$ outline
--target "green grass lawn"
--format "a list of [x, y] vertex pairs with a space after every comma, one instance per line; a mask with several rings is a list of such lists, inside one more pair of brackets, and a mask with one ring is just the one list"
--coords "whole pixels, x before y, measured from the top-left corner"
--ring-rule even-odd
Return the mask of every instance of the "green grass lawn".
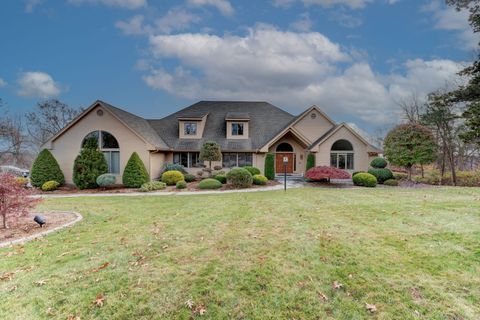
[[[20, 247], [0, 249], [0, 276], [6, 272], [14, 272], [12, 279], [0, 280], [0, 319], [66, 319], [69, 315], [87, 319], [187, 319], [191, 318], [218, 319], [356, 319], [480, 319], [480, 190], [459, 188], [406, 189], [392, 188], [356, 189], [291, 189], [285, 194], [281, 191], [216, 195], [141, 197], [69, 198], [46, 200], [41, 206], [41, 210], [72, 210], [82, 213], [85, 219], [74, 227]], [[100, 308], [92, 303], [100, 293], [105, 298]], [[366, 310], [366, 302], [377, 307], [375, 314]], [[344, 286], [338, 289], [331, 288], [334, 280]], [[192, 310], [186, 304], [187, 300], [193, 303]], [[108, 267], [99, 269], [107, 261]]]

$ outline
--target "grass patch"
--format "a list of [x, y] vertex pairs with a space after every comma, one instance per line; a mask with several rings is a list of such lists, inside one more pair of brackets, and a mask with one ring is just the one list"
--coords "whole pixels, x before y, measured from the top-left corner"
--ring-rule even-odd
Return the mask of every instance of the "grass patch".
[[[41, 210], [72, 210], [82, 213], [85, 219], [74, 227], [19, 247], [0, 249], [0, 276], [10, 271], [12, 276], [0, 281], [0, 314], [3, 319], [19, 319], [66, 318], [70, 315], [88, 319], [188, 319], [192, 317], [220, 319], [304, 319], [318, 318], [361, 319], [368, 317], [383, 319], [397, 318], [406, 319], [474, 319], [480, 317], [480, 200], [478, 189], [449, 188], [417, 189], [309, 189], [235, 194], [149, 197], [106, 197], [49, 199], [41, 205]], [[105, 296], [102, 307], [95, 306], [93, 302], [99, 293]], [[365, 303], [374, 304], [378, 311], [371, 315], [365, 307]], [[331, 288], [334, 280], [344, 285], [340, 290]], [[187, 300], [193, 303], [192, 310], [186, 306]]]

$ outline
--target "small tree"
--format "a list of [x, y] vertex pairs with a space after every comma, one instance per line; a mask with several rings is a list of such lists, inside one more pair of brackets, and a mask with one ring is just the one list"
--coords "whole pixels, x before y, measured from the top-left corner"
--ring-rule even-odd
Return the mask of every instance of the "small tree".
[[80, 189], [87, 189], [97, 188], [98, 186], [96, 182], [97, 177], [108, 172], [108, 165], [103, 154], [98, 148], [98, 143], [96, 139], [92, 138], [86, 140], [82, 150], [76, 158], [74, 162], [73, 175], [73, 180], [76, 186]]
[[7, 173], [0, 175], [0, 215], [3, 221], [2, 222], [3, 228], [8, 228], [8, 226], [11, 221], [15, 221], [19, 218], [28, 214], [28, 210], [34, 207], [40, 200], [38, 199], [33, 199], [29, 197], [30, 191], [24, 188], [22, 184], [18, 182], [12, 174]]
[[149, 182], [149, 175], [143, 162], [137, 153], [133, 152], [129, 160], [128, 161], [123, 173], [122, 179], [122, 183], [127, 187], [134, 188], [138, 188], [142, 186], [142, 184]]
[[427, 128], [418, 124], [403, 124], [397, 126], [388, 133], [385, 139], [384, 146], [384, 151], [387, 158], [391, 164], [404, 167], [408, 170], [409, 179], [411, 179], [412, 167], [417, 164], [429, 164], [435, 161], [437, 147], [435, 138], [432, 132]]
[[219, 144], [213, 141], [208, 141], [203, 144], [200, 152], [199, 159], [202, 161], [208, 161], [210, 170], [211, 172], [211, 162], [214, 161], [221, 161], [222, 157], [222, 156]]
[[65, 181], [63, 172], [61, 170], [57, 161], [48, 149], [43, 149], [38, 155], [33, 164], [30, 173], [31, 184], [36, 187], [41, 187], [45, 182], [50, 181], [57, 181], [61, 186]]
[[274, 163], [275, 159], [274, 158], [274, 154], [270, 153], [266, 155], [265, 162], [265, 167], [264, 172], [266, 177], [270, 180], [274, 180], [275, 178], [275, 172]]
[[306, 167], [306, 171], [307, 171], [315, 166], [315, 155], [313, 153], [309, 153], [307, 157]]

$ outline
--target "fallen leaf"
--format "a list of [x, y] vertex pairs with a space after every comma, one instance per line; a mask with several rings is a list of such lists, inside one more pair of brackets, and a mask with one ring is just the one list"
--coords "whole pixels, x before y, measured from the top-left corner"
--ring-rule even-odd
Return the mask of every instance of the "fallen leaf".
[[411, 297], [415, 300], [419, 300], [422, 299], [422, 295], [420, 291], [418, 290], [420, 289], [415, 288], [411, 288], [410, 293], [411, 293]]
[[339, 281], [334, 281], [332, 285], [332, 288], [336, 290], [339, 289], [341, 289], [343, 286], [344, 285], [338, 282]]
[[35, 282], [33, 283], [38, 286], [42, 286], [46, 284], [46, 280], [40, 279], [42, 280], [39, 280]]
[[49, 316], [53, 316], [54, 314], [54, 309], [50, 307], [50, 309], [49, 307], [46, 311], [46, 314]]
[[13, 286], [7, 289], [7, 292], [12, 292], [16, 291], [18, 287], [16, 285], [14, 286]]
[[14, 273], [12, 272], [7, 272], [3, 273], [0, 277], [0, 281], [7, 280], [11, 281], [14, 275]]
[[197, 306], [193, 311], [194, 314], [202, 315], [201, 316], [205, 314], [207, 310], [206, 310], [205, 306], [201, 304], [202, 305]]
[[78, 316], [72, 315], [68, 315], [68, 318], [66, 319], [71, 320], [80, 320], [80, 317]]
[[106, 297], [102, 294], [98, 294], [93, 302], [93, 304], [97, 307], [101, 307], [105, 304], [104, 303]]
[[190, 300], [188, 300], [185, 302], [186, 306], [190, 309], [192, 309], [194, 305], [194, 302], [193, 301], [189, 299]]
[[318, 294], [319, 294], [321, 299], [324, 301], [328, 301], [329, 300], [327, 296], [322, 292], [319, 291]]
[[368, 311], [372, 313], [376, 312], [377, 311], [377, 307], [373, 304], [366, 303], [365, 306]]
[[100, 266], [100, 267], [92, 269], [91, 272], [94, 273], [106, 268], [107, 267], [109, 266], [109, 262], [105, 262], [105, 263]]

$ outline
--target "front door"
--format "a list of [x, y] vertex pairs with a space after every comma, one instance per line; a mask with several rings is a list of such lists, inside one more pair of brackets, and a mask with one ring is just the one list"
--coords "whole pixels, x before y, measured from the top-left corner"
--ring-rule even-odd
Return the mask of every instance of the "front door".
[[276, 173], [284, 173], [285, 168], [284, 167], [283, 161], [283, 157], [288, 157], [288, 163], [286, 167], [286, 172], [289, 173], [293, 173], [294, 165], [294, 154], [292, 153], [276, 153]]

